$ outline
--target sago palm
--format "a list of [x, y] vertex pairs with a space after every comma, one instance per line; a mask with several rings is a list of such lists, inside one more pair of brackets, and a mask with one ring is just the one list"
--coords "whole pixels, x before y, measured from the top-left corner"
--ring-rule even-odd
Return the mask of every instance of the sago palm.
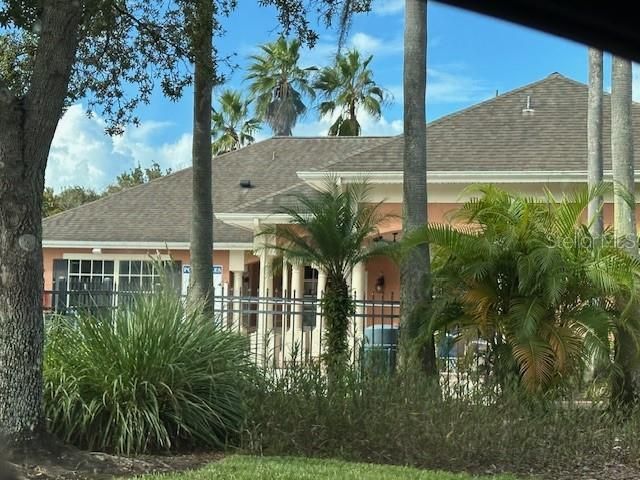
[[243, 99], [241, 93], [238, 91], [227, 89], [222, 92], [218, 100], [219, 105], [218, 109], [212, 108], [212, 135], [214, 139], [212, 146], [214, 155], [218, 155], [239, 149], [254, 142], [254, 134], [260, 129], [260, 122], [255, 118], [249, 118], [249, 109], [250, 101]]
[[356, 115], [360, 109], [376, 119], [380, 118], [382, 104], [385, 98], [384, 90], [374, 82], [372, 70], [368, 67], [372, 60], [372, 56], [363, 59], [358, 51], [354, 49], [344, 54], [337, 54], [334, 65], [321, 70], [314, 84], [315, 88], [322, 93], [323, 100], [318, 107], [319, 112], [322, 116], [334, 114], [336, 110], [340, 112], [339, 116], [331, 126], [328, 133], [331, 136], [359, 136], [361, 132], [361, 126]]
[[313, 99], [316, 95], [310, 84], [310, 74], [316, 67], [301, 68], [299, 64], [301, 42], [296, 39], [289, 41], [282, 36], [277, 41], [260, 46], [262, 53], [250, 57], [251, 63], [248, 68], [247, 80], [251, 81], [249, 88], [251, 98], [255, 100], [256, 116], [270, 126], [276, 136], [290, 136], [297, 121], [307, 110], [305, 103], [305, 98]]
[[324, 360], [331, 378], [345, 365], [349, 355], [348, 336], [350, 319], [354, 313], [354, 306], [347, 282], [348, 275], [357, 264], [378, 253], [380, 243], [370, 241], [377, 231], [377, 227], [389, 217], [380, 211], [380, 203], [369, 203], [368, 198], [370, 187], [366, 182], [351, 183], [341, 187], [333, 178], [327, 180], [323, 190], [311, 196], [295, 195], [296, 207], [281, 210], [290, 217], [290, 224], [267, 227], [261, 232], [276, 240], [266, 247], [279, 252], [292, 263], [304, 265], [314, 265], [326, 272], [327, 283], [322, 302], [326, 330], [325, 343], [327, 348]]
[[[474, 329], [489, 343], [489, 359], [495, 373], [504, 375], [511, 370], [530, 391], [542, 391], [565, 380], [580, 371], [585, 361], [608, 361], [612, 356], [610, 339], [622, 332], [638, 332], [629, 308], [636, 303], [640, 274], [640, 262], [616, 246], [610, 231], [605, 231], [601, 241], [595, 241], [582, 221], [590, 201], [609, 190], [602, 186], [556, 200], [549, 194], [546, 202], [510, 193], [491, 186], [479, 188], [480, 196], [463, 205], [453, 218], [460, 223], [453, 225], [432, 225], [404, 239], [409, 248], [428, 241], [435, 247], [434, 276], [436, 299], [427, 333], [445, 328]], [[615, 298], [627, 298], [624, 304], [616, 303]]]

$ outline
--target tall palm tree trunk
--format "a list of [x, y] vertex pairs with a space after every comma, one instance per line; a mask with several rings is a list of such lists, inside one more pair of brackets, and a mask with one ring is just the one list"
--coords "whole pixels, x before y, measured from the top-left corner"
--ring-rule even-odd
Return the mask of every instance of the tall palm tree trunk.
[[192, 191], [192, 217], [190, 251], [191, 270], [190, 285], [190, 295], [197, 300], [204, 301], [209, 311], [213, 311], [213, 282], [212, 269], [213, 233], [212, 174], [211, 119], [212, 93], [214, 73], [212, 40], [213, 24], [213, 5], [211, 0], [197, 0], [197, 4], [194, 8], [192, 47], [195, 55], [194, 68], [194, 95], [192, 161], [193, 168]]
[[[590, 190], [603, 181], [602, 125], [603, 107], [603, 51], [593, 48], [589, 48], [588, 53], [589, 76], [588, 95], [587, 126], [588, 170], [588, 185]], [[594, 239], [598, 239], [602, 236], [603, 228], [603, 218], [602, 211], [603, 197], [599, 196], [591, 201], [588, 208], [588, 219], [591, 223], [590, 231]]]
[[[426, 147], [426, 35], [427, 5], [426, 0], [405, 0], [404, 58], [403, 86], [404, 94], [404, 112], [403, 211], [403, 231], [405, 235], [427, 224], [427, 202], [426, 179], [427, 156]], [[431, 299], [429, 246], [425, 244], [414, 249], [401, 263], [401, 320], [404, 332], [415, 332], [418, 324], [424, 319], [418, 318]], [[433, 336], [421, 348], [420, 357], [423, 370], [429, 375], [437, 375], [437, 369]], [[404, 342], [412, 340], [407, 338]]]
[[[611, 139], [614, 188], [614, 223], [616, 238], [619, 244], [632, 255], [637, 256], [638, 252], [635, 213], [635, 201], [629, 204], [626, 194], [634, 195], [634, 172], [632, 126], [631, 108], [632, 104], [632, 69], [630, 61], [614, 56], [612, 65], [611, 124]], [[619, 331], [616, 341], [616, 361], [620, 374], [616, 375], [612, 388], [612, 399], [616, 405], [629, 405], [635, 400], [634, 374], [638, 363], [638, 350], [630, 333], [622, 327]]]

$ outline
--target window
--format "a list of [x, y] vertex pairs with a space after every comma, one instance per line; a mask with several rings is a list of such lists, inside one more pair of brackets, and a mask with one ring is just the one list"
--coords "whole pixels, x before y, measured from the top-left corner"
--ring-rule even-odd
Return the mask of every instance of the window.
[[114, 261], [110, 260], [69, 260], [68, 283], [69, 289], [74, 290], [112, 290], [114, 279]]
[[304, 270], [303, 289], [303, 297], [304, 301], [303, 308], [303, 327], [314, 328], [316, 324], [316, 302], [318, 287], [318, 270], [308, 266], [305, 266]]
[[104, 307], [112, 305], [113, 299], [115, 262], [112, 260], [86, 260], [70, 260], [68, 264], [67, 287], [69, 293], [67, 297], [67, 307], [84, 308]]
[[[158, 289], [162, 284], [164, 274], [167, 282], [180, 293], [181, 281], [181, 262], [163, 262], [160, 264], [150, 260], [119, 260], [118, 287], [118, 292], [137, 292], [150, 293]], [[162, 269], [163, 267], [167, 269], [163, 273]]]
[[308, 266], [305, 266], [304, 271], [304, 276], [303, 287], [304, 297], [310, 297], [317, 298], [318, 282], [318, 270]]
[[151, 261], [135, 260], [120, 260], [119, 265], [118, 288], [120, 292], [152, 292], [155, 286], [160, 284], [160, 275]]
[[[67, 308], [78, 309], [92, 309], [117, 306], [132, 296], [125, 293], [150, 293], [157, 289], [165, 278], [169, 286], [181, 293], [181, 262], [166, 261], [161, 264], [151, 260], [133, 259], [104, 259], [80, 258], [78, 259], [59, 259], [54, 262], [54, 290], [56, 290], [54, 301], [57, 309], [61, 311]], [[167, 267], [165, 272], [159, 265]], [[118, 295], [121, 291], [124, 295]]]

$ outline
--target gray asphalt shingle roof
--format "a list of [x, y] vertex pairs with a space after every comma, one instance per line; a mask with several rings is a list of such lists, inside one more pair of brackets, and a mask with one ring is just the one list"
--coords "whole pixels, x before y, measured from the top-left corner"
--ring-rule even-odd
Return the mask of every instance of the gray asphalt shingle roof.
[[[430, 123], [427, 130], [428, 171], [584, 171], [586, 167], [586, 122], [587, 86], [553, 73], [547, 78], [499, 96]], [[296, 176], [296, 172], [313, 170], [370, 172], [381, 171], [402, 171], [403, 136], [390, 137], [313, 137], [275, 137], [214, 159], [213, 198], [214, 210], [219, 213], [272, 213], [291, 200], [291, 193], [309, 193], [313, 190]], [[43, 221], [43, 239], [50, 240], [189, 242], [192, 170], [188, 168], [170, 175], [48, 218]], [[216, 220], [214, 226], [214, 242], [251, 242], [251, 233]], [[603, 142], [605, 170], [610, 168], [610, 102], [607, 94], [604, 101]], [[640, 166], [640, 105], [633, 107], [636, 161]], [[523, 115], [528, 96], [534, 113]], [[240, 188], [240, 180], [251, 180], [252, 188]]]
[[[190, 233], [192, 168], [188, 168], [143, 185], [132, 188], [44, 219], [43, 224], [43, 239], [61, 241], [128, 241], [151, 242], [188, 242]], [[335, 162], [360, 151], [386, 142], [391, 137], [360, 137], [343, 138], [327, 137], [313, 138], [275, 137], [213, 159], [213, 201], [215, 212], [233, 212], [246, 205], [258, 212], [272, 212], [273, 201], [269, 197], [279, 193], [283, 198], [291, 188], [299, 188], [301, 181], [295, 173], [301, 169], [310, 169]], [[214, 220], [214, 242], [252, 242], [252, 233]], [[253, 187], [248, 189], [240, 187], [240, 180], [250, 180]]]
[[[588, 86], [555, 73], [544, 79], [488, 100], [430, 123], [427, 128], [428, 171], [586, 171], [587, 139], [586, 134]], [[335, 171], [402, 171], [403, 137], [399, 136], [377, 148], [355, 155], [331, 166]], [[610, 96], [605, 94], [603, 105], [603, 143], [604, 169], [611, 169], [610, 128]], [[640, 165], [640, 104], [633, 104], [634, 144], [636, 164]], [[534, 113], [524, 114], [523, 110], [527, 104], [527, 96]]]

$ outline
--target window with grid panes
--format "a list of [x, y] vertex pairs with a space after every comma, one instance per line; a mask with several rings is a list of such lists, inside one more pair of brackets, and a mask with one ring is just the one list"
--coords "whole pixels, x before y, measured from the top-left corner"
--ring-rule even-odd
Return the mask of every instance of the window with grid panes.
[[176, 290], [180, 291], [180, 262], [164, 262], [160, 264], [156, 262], [148, 260], [120, 260], [118, 266], [118, 292], [135, 292], [150, 293], [158, 289], [161, 285], [163, 272], [161, 272], [161, 268], [167, 268], [167, 279]]
[[115, 262], [112, 260], [70, 260], [68, 264], [67, 288], [69, 292], [68, 306], [72, 307], [95, 306], [107, 306], [111, 304], [112, 300], [112, 293], [114, 289], [114, 274]]

